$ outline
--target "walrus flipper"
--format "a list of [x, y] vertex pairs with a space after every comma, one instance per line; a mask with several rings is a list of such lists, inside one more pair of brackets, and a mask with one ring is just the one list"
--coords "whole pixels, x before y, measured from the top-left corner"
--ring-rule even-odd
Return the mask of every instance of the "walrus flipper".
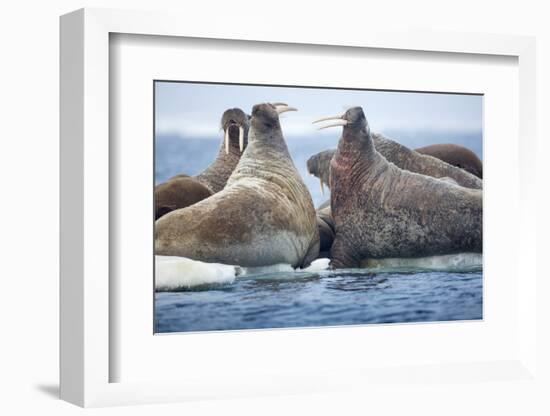
[[342, 237], [342, 236], [337, 234], [332, 245], [330, 252], [331, 253], [329, 265], [330, 269], [351, 268], [360, 268], [361, 259], [354, 255], [354, 249], [348, 245]]

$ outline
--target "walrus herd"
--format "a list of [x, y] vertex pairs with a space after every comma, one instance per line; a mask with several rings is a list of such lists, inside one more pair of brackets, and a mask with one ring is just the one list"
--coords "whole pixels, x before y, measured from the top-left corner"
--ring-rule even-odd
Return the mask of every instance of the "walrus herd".
[[283, 103], [256, 104], [249, 115], [239, 108], [228, 109], [222, 116], [223, 138], [216, 158], [206, 170], [193, 177], [180, 174], [155, 187], [155, 253], [161, 255], [181, 256], [199, 261], [253, 267], [284, 263], [303, 269], [319, 256], [330, 257], [330, 268], [355, 268], [364, 266], [369, 259], [409, 258], [482, 251], [482, 163], [473, 152], [460, 146], [445, 144], [412, 150], [389, 138], [371, 131], [362, 107], [355, 107], [338, 116], [322, 118], [314, 122], [332, 121], [321, 128], [342, 126], [343, 131], [336, 149], [330, 149], [312, 156], [307, 162], [307, 170], [331, 190], [330, 200], [315, 210], [312, 198], [292, 160], [284, 138], [279, 114], [297, 110]]

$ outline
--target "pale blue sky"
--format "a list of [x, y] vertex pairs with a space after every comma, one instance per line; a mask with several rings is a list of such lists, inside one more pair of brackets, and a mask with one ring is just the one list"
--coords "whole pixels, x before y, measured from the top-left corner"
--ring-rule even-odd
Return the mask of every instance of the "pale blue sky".
[[[482, 96], [476, 95], [417, 93], [381, 91], [324, 89], [231, 85], [199, 84], [170, 82], [156, 82], [156, 132], [160, 134], [177, 134], [196, 138], [218, 136], [220, 116], [226, 108], [239, 107], [249, 114], [252, 107], [256, 103], [281, 101], [298, 108], [298, 113], [288, 113], [283, 115], [282, 126], [285, 137], [309, 135], [316, 131], [311, 121], [322, 116], [339, 114], [344, 112], [346, 108], [357, 105], [362, 106], [373, 130], [381, 132], [401, 130], [412, 131], [440, 131], [448, 133], [465, 133], [482, 132]], [[332, 134], [325, 130], [314, 134]]]

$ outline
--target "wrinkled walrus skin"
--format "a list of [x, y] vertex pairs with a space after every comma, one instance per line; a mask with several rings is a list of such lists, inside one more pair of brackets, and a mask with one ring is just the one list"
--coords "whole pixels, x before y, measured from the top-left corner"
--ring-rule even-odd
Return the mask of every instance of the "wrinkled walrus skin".
[[283, 263], [298, 267], [305, 267], [316, 258], [319, 250], [319, 235], [317, 230], [315, 210], [310, 194], [293, 163], [282, 134], [276, 107], [270, 104], [260, 104], [253, 107], [249, 137], [249, 144], [224, 189], [209, 198], [189, 207], [172, 212], [157, 220], [155, 230], [155, 249], [157, 254], [181, 256], [202, 261], [238, 265], [246, 267], [263, 266]]
[[331, 250], [331, 268], [360, 267], [361, 262], [369, 258], [406, 258], [466, 252], [482, 252], [482, 191], [459, 186], [427, 176], [401, 169], [389, 162], [377, 151], [366, 119], [360, 106], [347, 111], [343, 117], [348, 123], [343, 129], [336, 153], [331, 161], [330, 175], [331, 191], [331, 210], [335, 225], [336, 234]]
[[[406, 147], [397, 142], [377, 133], [372, 133], [371, 136], [377, 151], [390, 162], [402, 169], [436, 178], [451, 178], [458, 184], [465, 187], [475, 189], [482, 189], [482, 180], [473, 174], [437, 158], [429, 155], [421, 154]], [[319, 178], [326, 185], [331, 187], [330, 180], [330, 162], [337, 149], [330, 149], [321, 152], [310, 157], [307, 163], [308, 172]]]
[[449, 164], [462, 169], [482, 179], [482, 162], [473, 151], [465, 147], [458, 145], [449, 143], [447, 144], [435, 144], [415, 149], [416, 152], [426, 155], [429, 155], [439, 159]]

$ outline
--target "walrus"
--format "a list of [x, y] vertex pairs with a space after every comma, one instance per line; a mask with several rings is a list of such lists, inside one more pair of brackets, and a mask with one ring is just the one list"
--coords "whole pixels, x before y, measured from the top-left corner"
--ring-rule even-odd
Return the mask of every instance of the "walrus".
[[249, 117], [240, 108], [233, 108], [225, 111], [222, 116], [221, 127], [225, 133], [220, 145], [217, 156], [213, 162], [203, 171], [194, 177], [190, 177], [185, 174], [179, 174], [170, 178], [165, 182], [155, 187], [155, 220], [171, 211], [189, 206], [202, 200], [223, 189], [229, 177], [238, 163], [242, 153], [248, 144]]
[[159, 218], [171, 211], [191, 205], [211, 196], [213, 192], [203, 184], [198, 181], [194, 178], [184, 175], [180, 175], [160, 184], [155, 187], [155, 219]]
[[386, 160], [377, 149], [366, 118], [361, 107], [354, 107], [338, 117], [328, 117], [320, 120], [338, 120], [324, 127], [343, 126], [343, 132], [330, 165], [331, 209], [335, 227], [335, 237], [331, 250], [330, 268], [359, 268], [364, 260], [384, 258], [413, 258], [464, 252], [482, 252], [482, 191], [457, 185], [428, 176], [404, 170]]
[[250, 267], [263, 266], [283, 263], [302, 268], [308, 266], [317, 256], [319, 249], [319, 238], [313, 201], [292, 160], [282, 133], [278, 114], [295, 109], [281, 103], [271, 104], [258, 104], [253, 107], [250, 121], [249, 144], [223, 190], [194, 205], [168, 213], [155, 223], [155, 250], [157, 254], [185, 257], [206, 262], [229, 264]]
[[197, 180], [204, 184], [211, 189], [213, 193], [217, 193], [223, 189], [238, 163], [243, 152], [246, 148], [248, 144], [249, 118], [247, 114], [239, 108], [233, 108], [225, 111], [222, 116], [221, 125], [224, 132], [224, 137], [221, 144], [216, 158], [207, 168], [196, 176]]
[[[389, 161], [394, 163], [399, 167], [404, 169], [434, 177], [447, 182], [477, 189], [481, 187], [481, 181], [471, 175], [462, 173], [458, 168], [454, 169], [448, 162], [442, 163], [435, 160], [431, 157], [425, 157], [394, 141], [380, 134], [372, 133], [373, 141], [377, 150]], [[307, 169], [309, 173], [319, 178], [322, 193], [324, 194], [324, 186], [330, 187], [330, 163], [337, 149], [330, 149], [318, 153], [310, 157], [307, 161]], [[321, 241], [321, 251], [320, 256], [325, 256], [329, 253], [334, 235], [326, 221], [327, 217], [326, 213], [321, 215], [321, 210], [331, 205], [329, 200], [317, 209], [318, 221], [318, 225]], [[330, 208], [328, 211], [330, 216]]]
[[[422, 174], [436, 178], [450, 178], [460, 185], [469, 188], [478, 189], [482, 189], [482, 180], [478, 177], [462, 169], [430, 155], [424, 155], [412, 150], [401, 144], [378, 133], [372, 133], [371, 135], [376, 150], [390, 162], [394, 163], [399, 168], [413, 172]], [[330, 179], [330, 162], [337, 149], [329, 149], [316, 154], [310, 157], [307, 162], [307, 168], [309, 173], [319, 178], [321, 183], [321, 190], [325, 184], [330, 188], [329, 177]]]
[[434, 157], [443, 161], [449, 164], [465, 170], [466, 171], [482, 179], [482, 162], [473, 151], [465, 147], [454, 144], [448, 143], [446, 144], [436, 144], [414, 149], [416, 152]]

